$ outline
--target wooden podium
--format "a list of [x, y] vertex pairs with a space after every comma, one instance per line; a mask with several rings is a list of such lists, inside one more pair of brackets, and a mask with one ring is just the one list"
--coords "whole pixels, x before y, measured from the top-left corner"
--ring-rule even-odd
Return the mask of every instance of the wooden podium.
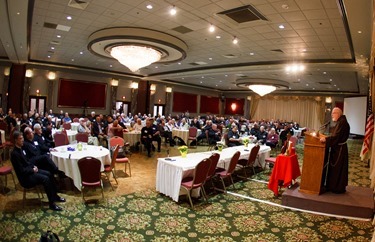
[[325, 150], [325, 143], [320, 143], [320, 138], [325, 136], [321, 134], [315, 136], [311, 133], [305, 133], [304, 152], [303, 166], [302, 168], [301, 183], [299, 191], [303, 193], [312, 194], [320, 194], [322, 185], [322, 174], [324, 166]]

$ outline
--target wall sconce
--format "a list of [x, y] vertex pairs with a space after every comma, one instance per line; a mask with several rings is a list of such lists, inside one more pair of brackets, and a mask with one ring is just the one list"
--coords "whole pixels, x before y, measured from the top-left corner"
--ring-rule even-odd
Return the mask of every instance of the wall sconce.
[[7, 76], [11, 75], [10, 74], [10, 67], [5, 67], [4, 71], [4, 75]]
[[33, 71], [31, 69], [27, 69], [25, 75], [26, 77], [31, 78], [33, 75]]
[[150, 91], [151, 91], [155, 92], [156, 90], [156, 85], [155, 84], [151, 84], [150, 87]]
[[38, 88], [36, 91], [37, 96], [38, 95], [40, 94], [40, 90]]
[[161, 99], [158, 99], [158, 103], [160, 104], [161, 103]]
[[122, 99], [125, 100], [126, 99], [125, 96], [122, 96]]
[[119, 80], [118, 79], [114, 79], [114, 77], [111, 81], [111, 86], [118, 86]]
[[332, 97], [326, 97], [325, 100], [326, 103], [332, 103]]
[[132, 82], [130, 87], [133, 89], [138, 89], [138, 83], [136, 82]]
[[56, 77], [56, 73], [52, 71], [51, 70], [48, 74], [48, 79], [50, 80], [54, 80]]
[[237, 106], [236, 103], [232, 103], [231, 106], [231, 108], [233, 112], [236, 111]]
[[172, 87], [166, 87], [166, 91], [167, 93], [171, 93], [172, 91]]

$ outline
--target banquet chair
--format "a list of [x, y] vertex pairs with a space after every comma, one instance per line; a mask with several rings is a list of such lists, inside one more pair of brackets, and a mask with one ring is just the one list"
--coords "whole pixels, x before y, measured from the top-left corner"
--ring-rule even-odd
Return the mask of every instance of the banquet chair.
[[61, 146], [69, 144], [69, 142], [67, 142], [67, 137], [65, 133], [61, 132], [62, 133], [55, 133], [54, 136], [55, 147]]
[[88, 143], [88, 141], [89, 137], [87, 133], [78, 133], [77, 132], [76, 137], [77, 142], [81, 142]]
[[242, 168], [244, 171], [245, 179], [249, 179], [248, 178], [246, 171], [246, 168], [252, 167], [253, 172], [254, 176], [256, 174], [255, 169], [255, 162], [258, 157], [259, 149], [260, 151], [260, 146], [258, 145], [255, 145], [251, 150], [248, 159], [239, 159], [238, 161], [238, 165], [242, 166]]
[[71, 128], [71, 124], [69, 123], [63, 123], [63, 128], [66, 130], [70, 130]]
[[74, 118], [73, 121], [75, 123], [79, 123], [79, 118]]
[[84, 195], [84, 189], [87, 188], [93, 188], [100, 187], [101, 189], [103, 201], [104, 199], [104, 193], [102, 181], [101, 176], [101, 161], [93, 157], [84, 157], [78, 160], [78, 166], [81, 177], [81, 192], [83, 201], [86, 202]]
[[240, 152], [238, 151], [236, 151], [232, 157], [230, 161], [229, 166], [227, 170], [223, 168], [217, 168], [215, 174], [219, 176], [222, 182], [223, 188], [224, 188], [224, 192], [226, 192], [226, 187], [224, 182], [224, 178], [225, 179], [229, 177], [234, 188], [236, 188], [235, 187], [232, 176], [236, 167], [240, 156]]
[[[120, 147], [120, 151], [122, 148], [123, 150], [126, 154], [131, 154], [131, 152], [127, 150], [130, 144], [123, 139], [121, 133], [121, 136], [115, 136], [110, 138], [109, 140], [109, 144], [111, 151], [117, 145], [121, 146]], [[121, 154], [121, 156], [119, 153], [118, 158], [124, 158], [125, 156]]]
[[193, 142], [194, 140], [196, 145], [194, 146], [197, 147], [197, 131], [198, 131], [196, 127], [189, 127], [189, 132], [188, 141], [188, 146], [190, 147], [190, 143], [192, 142], [189, 142], [190, 141], [192, 141]]
[[[10, 131], [9, 138], [9, 142], [8, 140], [2, 141], [2, 147], [4, 150], [8, 150], [8, 154], [10, 157], [10, 153], [13, 148], [14, 148], [14, 141], [13, 134], [15, 130], [16, 132], [16, 128], [14, 126]], [[4, 160], [5, 158], [5, 151], [4, 153]]]
[[194, 173], [192, 177], [187, 177], [182, 179], [181, 184], [181, 188], [185, 189], [187, 192], [187, 196], [188, 196], [191, 207], [192, 208], [194, 208], [191, 197], [191, 193], [193, 189], [201, 188], [202, 190], [202, 195], [205, 199], [208, 204], [208, 201], [206, 193], [204, 187], [205, 182], [207, 179], [208, 170], [209, 170], [211, 164], [211, 160], [209, 159], [203, 159], [202, 161], [197, 164], [194, 170]]
[[112, 173], [112, 174], [116, 182], [116, 184], [118, 184], [115, 173], [115, 164], [119, 149], [120, 149], [120, 146], [118, 145], [116, 145], [114, 149], [113, 154], [111, 158], [111, 163], [108, 165], [104, 165], [104, 171], [101, 173], [104, 173], [106, 176], [111, 186], [112, 190], [114, 190], [109, 178], [109, 173], [113, 172]]
[[[124, 142], [123, 138], [116, 136], [114, 137], [112, 137], [109, 142], [110, 143], [110, 147], [115, 147], [113, 146], [119, 145], [119, 147], [129, 146], [129, 144]], [[129, 176], [131, 176], [131, 168], [129, 159], [126, 157], [118, 157], [118, 155], [117, 154], [115, 161], [117, 163], [123, 163], [124, 165], [124, 170], [126, 175], [126, 171], [128, 165], [129, 168]]]
[[116, 136], [123, 137], [123, 130], [121, 129], [116, 128], [112, 128], [112, 132], [114, 136]]
[[6, 122], [2, 121], [0, 121], [0, 130], [6, 131], [5, 132], [5, 134], [7, 134], [9, 130], [8, 131], [8, 126]]
[[43, 192], [40, 190], [45, 188], [41, 188], [41, 185], [38, 185], [30, 188], [26, 188], [24, 187], [20, 184], [21, 188], [22, 186], [23, 192], [23, 198], [22, 205], [23, 209], [25, 207], [26, 197], [26, 193], [29, 192], [33, 192], [37, 194], [41, 207], [43, 205], [42, 200], [43, 197], [44, 199]]
[[[5, 178], [5, 184], [3, 186], [3, 192], [5, 195], [5, 189], [7, 185], [7, 176], [10, 175], [12, 176], [13, 181], [14, 185], [16, 185], [13, 173], [13, 170], [11, 166], [4, 166], [3, 161], [3, 160], [0, 155], [0, 176], [4, 176]], [[16, 187], [15, 188], [16, 190]]]
[[213, 188], [215, 187], [214, 185], [213, 178], [214, 178], [216, 174], [217, 166], [218, 163], [220, 158], [220, 154], [216, 153], [213, 153], [210, 157], [209, 159], [211, 160], [211, 164], [207, 174], [207, 180], [210, 180]]

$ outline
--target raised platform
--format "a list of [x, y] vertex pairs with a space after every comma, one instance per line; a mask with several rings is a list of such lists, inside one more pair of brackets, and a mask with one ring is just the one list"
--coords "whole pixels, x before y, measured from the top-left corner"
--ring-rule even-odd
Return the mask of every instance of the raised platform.
[[296, 185], [291, 188], [284, 191], [282, 195], [282, 205], [307, 210], [337, 215], [372, 219], [374, 214], [374, 202], [373, 193], [371, 188], [347, 186], [345, 194], [336, 194], [329, 192], [318, 195], [307, 194], [299, 192], [299, 186]]

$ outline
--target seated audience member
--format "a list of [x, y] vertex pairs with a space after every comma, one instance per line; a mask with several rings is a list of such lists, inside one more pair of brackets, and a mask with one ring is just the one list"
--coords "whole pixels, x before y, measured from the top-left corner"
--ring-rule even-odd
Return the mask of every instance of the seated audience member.
[[[150, 120], [153, 132], [152, 135], [153, 136], [152, 139], [153, 141], [157, 141], [158, 146], [158, 150], [156, 151], [160, 152], [161, 150], [161, 141], [160, 132], [156, 124], [154, 124], [153, 119], [148, 119]], [[154, 152], [155, 150], [155, 148], [152, 144], [152, 148]]]
[[142, 120], [139, 118], [137, 118], [136, 122], [133, 127], [133, 130], [138, 132], [142, 132], [141, 131], [144, 126], [142, 124]]
[[14, 129], [17, 125], [17, 123], [14, 113], [13, 115], [11, 108], [8, 112], [8, 115], [4, 118], [6, 119], [4, 119], [8, 126], [9, 132], [13, 127]]
[[240, 140], [238, 129], [236, 125], [234, 125], [232, 129], [228, 132], [228, 147], [238, 146], [241, 145]]
[[151, 150], [153, 138], [153, 130], [152, 121], [148, 119], [147, 121], [146, 119], [146, 126], [141, 129], [141, 141], [142, 143], [145, 147], [147, 151], [148, 155], [148, 157], [151, 157]]
[[55, 204], [55, 202], [65, 202], [65, 199], [57, 195], [57, 189], [53, 180], [53, 175], [49, 171], [41, 169], [35, 164], [29, 160], [22, 149], [24, 143], [24, 139], [22, 135], [18, 130], [13, 133], [13, 137], [15, 142], [15, 146], [11, 154], [11, 161], [18, 178], [21, 185], [26, 188], [30, 188], [34, 187], [38, 185], [43, 185], [45, 191], [47, 195], [49, 203], [49, 208], [56, 211], [60, 211], [63, 209]]
[[103, 123], [101, 121], [100, 116], [97, 116], [95, 121], [92, 126], [92, 135], [97, 138], [98, 138], [99, 144], [103, 146], [104, 147], [108, 147], [107, 140], [107, 135], [105, 134], [104, 127]]
[[262, 144], [265, 144], [267, 139], [268, 134], [267, 133], [265, 130], [264, 126], [261, 126], [259, 130], [258, 135], [256, 136], [258, 141]]
[[[118, 121], [117, 119], [115, 120], [110, 124], [109, 123], [108, 130], [108, 137], [110, 138], [117, 135], [118, 136], [122, 137], [123, 129], [119, 124], [118, 126]], [[120, 134], [122, 135], [119, 135]]]
[[169, 143], [171, 147], [175, 147], [173, 146], [176, 145], [176, 144], [172, 136], [172, 133], [173, 125], [171, 120], [170, 119], [166, 125], [164, 118], [160, 124], [163, 128], [164, 130], [163, 134], [161, 134], [161, 136], [166, 138]]
[[20, 121], [20, 126], [24, 125], [26, 127], [31, 127], [32, 122], [28, 119], [28, 117], [27, 113], [24, 113]]
[[62, 119], [62, 123], [71, 123], [72, 122], [71, 118], [70, 118], [68, 113], [66, 111], [64, 118]]
[[294, 122], [293, 125], [293, 129], [298, 130], [299, 130], [300, 126], [297, 122]]
[[216, 124], [212, 124], [211, 129], [208, 130], [208, 140], [209, 138], [208, 143], [211, 145], [215, 145], [217, 141], [220, 141], [221, 139], [221, 134], [219, 129], [218, 129]]
[[119, 116], [117, 116], [118, 125], [122, 127], [124, 132], [129, 132], [129, 131], [125, 124], [124, 120], [120, 114]]
[[201, 129], [200, 121], [196, 118], [194, 118], [194, 119], [190, 124], [191, 127], [196, 127], [197, 129]]
[[[206, 123], [206, 125], [202, 128], [202, 132], [197, 138], [197, 143], [201, 141], [201, 140], [206, 138], [208, 133], [210, 132], [208, 131], [212, 129], [212, 125], [213, 125], [211, 120], [207, 120]], [[192, 146], [196, 145], [196, 142], [194, 141], [192, 141], [190, 145]], [[209, 140], [206, 141], [209, 143]]]
[[187, 123], [185, 118], [182, 118], [180, 124], [179, 125], [179, 129], [184, 130], [188, 130], [189, 128], [189, 127], [188, 123]]
[[253, 126], [250, 130], [250, 135], [252, 135], [256, 137], [258, 137], [260, 130], [259, 125], [256, 123], [255, 122]]
[[55, 151], [54, 150], [52, 146], [51, 143], [47, 142], [45, 138], [42, 134], [42, 129], [40, 125], [39, 124], [35, 124], [34, 127], [34, 136], [33, 140], [35, 145], [37, 145], [42, 155], [47, 154], [51, 151]]
[[275, 148], [277, 144], [279, 141], [279, 137], [276, 133], [275, 128], [271, 128], [271, 129], [267, 136], [266, 145], [272, 148]]
[[284, 129], [280, 132], [279, 139], [281, 140], [282, 144], [283, 145], [284, 145], [286, 140], [288, 139], [288, 135], [291, 136], [290, 131], [288, 124], [287, 123], [284, 127]]
[[96, 118], [96, 113], [93, 111], [92, 111], [89, 118], [88, 118], [92, 123], [95, 122]]
[[88, 128], [84, 118], [80, 118], [79, 121], [79, 125], [77, 131], [79, 133], [84, 133], [91, 134], [91, 130]]
[[65, 115], [63, 111], [64, 110], [60, 110], [60, 114], [58, 115], [58, 119], [62, 120], [61, 121], [62, 123], [63, 118], [64, 120]]
[[46, 143], [48, 143], [48, 147], [49, 146], [52, 148], [56, 147], [55, 146], [55, 145], [52, 134], [52, 130], [53, 126], [50, 124], [46, 125], [48, 126], [43, 127], [42, 132], [42, 134], [44, 138]]
[[39, 146], [38, 142], [34, 141], [34, 134], [31, 128], [26, 128], [24, 132], [24, 140], [22, 148], [28, 160], [29, 161], [41, 169], [49, 171], [52, 174], [57, 174], [61, 177], [65, 176], [63, 172], [59, 171], [57, 167], [48, 154], [43, 154]]
[[294, 134], [294, 132], [293, 123], [289, 123], [288, 127], [289, 125], [289, 132], [292, 137]]
[[56, 117], [55, 116], [51, 108], [48, 113], [48, 116], [52, 118]]

